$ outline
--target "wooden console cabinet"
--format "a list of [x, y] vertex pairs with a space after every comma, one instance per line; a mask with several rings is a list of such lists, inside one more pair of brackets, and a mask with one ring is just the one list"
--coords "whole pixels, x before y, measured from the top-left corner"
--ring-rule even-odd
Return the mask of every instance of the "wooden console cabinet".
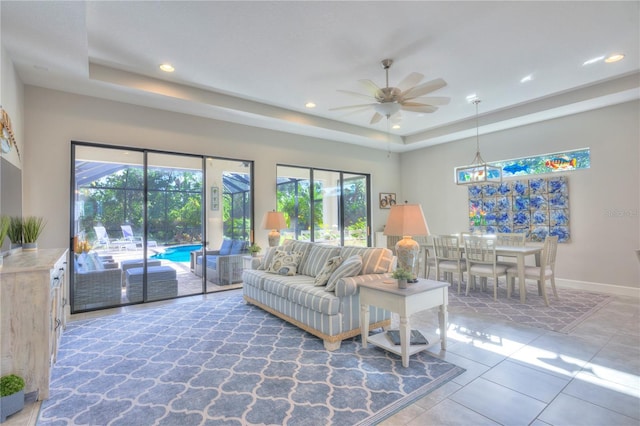
[[4, 258], [3, 266], [0, 270], [0, 348], [1, 357], [0, 375], [17, 374], [26, 380], [25, 394], [37, 392], [37, 399], [43, 400], [49, 398], [49, 386], [52, 367], [56, 360], [58, 345], [65, 325], [68, 300], [68, 280], [67, 271], [68, 249], [40, 249], [36, 251], [25, 251], [14, 253]]

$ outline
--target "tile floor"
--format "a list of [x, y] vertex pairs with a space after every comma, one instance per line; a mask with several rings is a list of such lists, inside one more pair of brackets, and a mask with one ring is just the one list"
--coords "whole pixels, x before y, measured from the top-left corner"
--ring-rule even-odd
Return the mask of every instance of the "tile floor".
[[[449, 315], [448, 350], [434, 354], [467, 370], [467, 371], [383, 422], [382, 426], [463, 425], [599, 425], [640, 425], [640, 303], [638, 299], [619, 297], [598, 311], [567, 335], [508, 323], [497, 323], [474, 314]], [[27, 405], [23, 411], [8, 418], [4, 425], [9, 426], [36, 425], [39, 408], [38, 402]], [[412, 326], [438, 329], [435, 311], [427, 311], [412, 317]], [[72, 320], [137, 309], [146, 309], [154, 303], [72, 316]], [[228, 296], [230, 291], [196, 298]], [[193, 298], [182, 298], [174, 301], [157, 303], [182, 303]]]

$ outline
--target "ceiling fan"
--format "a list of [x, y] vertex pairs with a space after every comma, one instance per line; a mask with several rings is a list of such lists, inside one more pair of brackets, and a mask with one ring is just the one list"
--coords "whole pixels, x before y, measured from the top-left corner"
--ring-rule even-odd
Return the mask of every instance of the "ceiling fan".
[[386, 73], [386, 87], [381, 88], [369, 79], [358, 81], [369, 94], [365, 94], [344, 90], [338, 90], [339, 92], [364, 98], [375, 102], [371, 103], [332, 108], [331, 111], [353, 109], [359, 112], [372, 108], [375, 112], [371, 119], [370, 124], [375, 124], [385, 117], [389, 118], [401, 110], [424, 113], [433, 113], [439, 108], [435, 105], [447, 105], [451, 99], [447, 97], [420, 97], [446, 86], [447, 84], [443, 79], [439, 78], [417, 85], [425, 76], [415, 71], [406, 77], [395, 87], [389, 87], [389, 69], [393, 63], [393, 59], [383, 59], [381, 64]]

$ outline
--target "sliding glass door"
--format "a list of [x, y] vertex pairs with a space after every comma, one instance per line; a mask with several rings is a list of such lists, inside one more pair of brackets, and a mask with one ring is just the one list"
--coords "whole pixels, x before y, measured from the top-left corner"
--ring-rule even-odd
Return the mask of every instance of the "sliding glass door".
[[73, 271], [70, 290], [72, 312], [76, 312], [231, 289], [242, 285], [243, 257], [248, 255], [247, 249], [253, 233], [252, 162], [134, 149], [127, 149], [74, 142], [72, 146], [72, 181], [71, 224]]
[[202, 218], [203, 192], [203, 161], [201, 157], [149, 152], [147, 156], [147, 216], [148, 230], [147, 235], [146, 296], [139, 292], [128, 298], [130, 302], [148, 301], [203, 293], [202, 279], [192, 272], [191, 267], [193, 253], [201, 250], [204, 231]]
[[243, 161], [208, 158], [206, 160], [207, 191], [209, 202], [205, 209], [205, 215], [207, 222], [207, 255], [197, 259], [197, 269], [203, 271], [206, 278], [206, 292], [237, 288], [242, 285], [242, 272], [244, 264], [244, 257], [249, 256], [248, 247], [252, 239], [253, 220], [252, 195], [252, 162]]

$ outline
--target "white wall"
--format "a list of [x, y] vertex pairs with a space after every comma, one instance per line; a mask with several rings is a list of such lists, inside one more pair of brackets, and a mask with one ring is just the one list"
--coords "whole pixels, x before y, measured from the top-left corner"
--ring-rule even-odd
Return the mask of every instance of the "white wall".
[[[29, 86], [25, 86], [25, 129], [26, 143], [23, 164], [24, 214], [44, 216], [48, 224], [38, 244], [43, 247], [69, 247], [70, 145], [71, 140], [122, 146], [150, 148], [175, 152], [201, 154], [255, 162], [255, 216], [259, 226], [264, 212], [275, 208], [276, 163], [295, 165], [372, 174], [372, 231], [382, 229], [388, 211], [377, 208], [377, 192], [395, 192], [400, 185], [399, 157], [382, 150], [373, 150], [357, 146], [266, 130], [71, 94]], [[255, 240], [263, 247], [268, 247], [267, 231], [255, 228]]]
[[[625, 287], [621, 288], [608, 287], [607, 291], [629, 294], [627, 290], [640, 288], [640, 264], [634, 251], [640, 248], [640, 168], [639, 164], [640, 152], [640, 102], [636, 101], [480, 136], [480, 148], [485, 161], [496, 161], [587, 147], [591, 148], [591, 169], [567, 172], [570, 195], [570, 220], [571, 242], [560, 245], [557, 256], [557, 275], [566, 286], [601, 288], [600, 284]], [[412, 202], [422, 203], [431, 234], [443, 234], [468, 230], [467, 188], [455, 186], [453, 179], [453, 167], [470, 164], [475, 153], [475, 137], [456, 142], [427, 148], [402, 155], [402, 194]]]
[[[0, 105], [6, 110], [10, 117], [14, 134], [18, 146], [18, 150], [22, 155], [24, 146], [23, 109], [23, 85], [15, 71], [13, 63], [4, 49], [0, 44]], [[0, 156], [4, 157], [10, 162], [19, 168], [21, 168], [20, 158], [14, 148], [7, 155], [0, 152]]]

